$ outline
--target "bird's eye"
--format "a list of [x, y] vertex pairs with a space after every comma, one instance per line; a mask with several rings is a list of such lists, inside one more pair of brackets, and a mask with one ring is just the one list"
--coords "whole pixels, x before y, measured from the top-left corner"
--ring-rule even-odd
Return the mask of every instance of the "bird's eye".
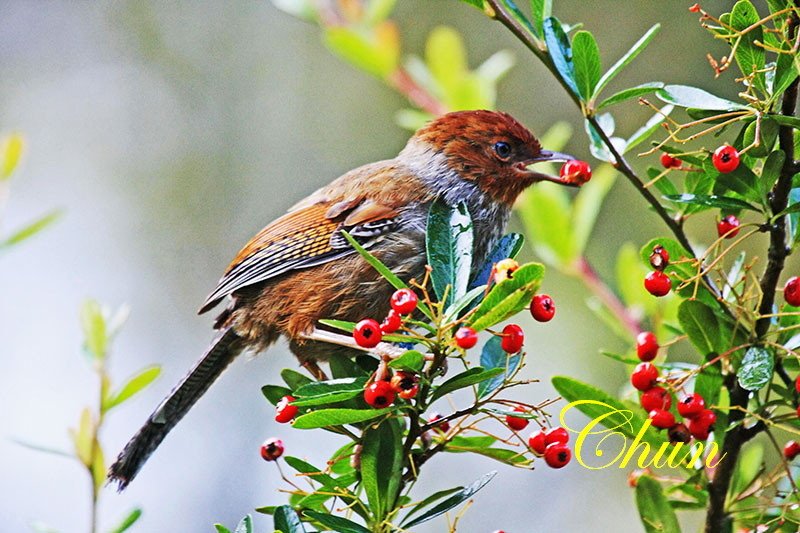
[[509, 144], [501, 141], [494, 144], [493, 148], [495, 152], [500, 159], [505, 160], [509, 158], [511, 154], [511, 148]]

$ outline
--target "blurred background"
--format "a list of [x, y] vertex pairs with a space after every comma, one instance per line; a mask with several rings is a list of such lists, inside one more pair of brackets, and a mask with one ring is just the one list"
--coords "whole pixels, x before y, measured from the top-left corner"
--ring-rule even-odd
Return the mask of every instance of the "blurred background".
[[[3, 531], [22, 532], [38, 521], [64, 532], [88, 531], [89, 483], [77, 462], [20, 447], [13, 438], [69, 450], [68, 426], [75, 426], [81, 407], [95, 402], [96, 381], [82, 355], [78, 308], [91, 296], [113, 307], [128, 303], [132, 313], [114, 347], [111, 371], [119, 380], [151, 362], [164, 365], [160, 381], [110, 416], [102, 436], [109, 455], [116, 453], [201, 352], [210, 338], [212, 318], [195, 312], [234, 254], [251, 236], [297, 200], [354, 166], [396, 155], [410, 134], [394, 123], [394, 114], [407, 103], [385, 85], [332, 56], [322, 45], [318, 28], [277, 10], [268, 0], [178, 3], [121, 0], [113, 3], [0, 1], [0, 133], [19, 131], [27, 138], [27, 156], [16, 175], [2, 222], [7, 231], [54, 207], [64, 209], [64, 216], [44, 233], [0, 257], [0, 513]], [[104, 490], [100, 524], [113, 524], [131, 507], [141, 505], [145, 514], [132, 531], [212, 531], [214, 521], [232, 526], [255, 507], [283, 503], [277, 471], [259, 458], [258, 447], [267, 436], [281, 436], [290, 453], [320, 464], [339, 442], [323, 432], [306, 433], [273, 423], [273, 410], [258, 390], [264, 383], [277, 383], [280, 368], [297, 366], [282, 343], [260, 358], [236, 362], [163, 444], [125, 494]], [[417, 493], [469, 483], [492, 468], [501, 474], [478, 495], [458, 529], [465, 532], [598, 531], [641, 531], [632, 496], [621, 469], [589, 471], [574, 463], [564, 470], [516, 471], [483, 458], [444, 456], [430, 464]], [[583, 21], [597, 37], [607, 67], [656, 21], [664, 26], [657, 38], [616, 83], [615, 89], [651, 80], [694, 84], [724, 94], [733, 84], [714, 85], [704, 54], [719, 52], [683, 2], [559, 0], [554, 13], [567, 22]], [[473, 67], [501, 48], [512, 50], [518, 63], [499, 87], [498, 106], [540, 133], [560, 119], [573, 123], [576, 133], [566, 150], [590, 161], [578, 111], [548, 73], [504, 29], [457, 0], [399, 0], [394, 16], [403, 37], [404, 53], [421, 53], [426, 36], [438, 25], [449, 24], [463, 35]], [[544, 286], [558, 301], [559, 314], [547, 329], [523, 316], [530, 354], [525, 376], [543, 381], [523, 390], [531, 403], [554, 396], [549, 377], [564, 373], [613, 390], [626, 382], [625, 368], [597, 354], [600, 347], [620, 352], [628, 348], [585, 307], [585, 289], [572, 279], [551, 271]], [[621, 178], [609, 195], [587, 250], [602, 275], [612, 276], [615, 253], [626, 240], [640, 245], [662, 229]], [[650, 114], [633, 103], [616, 111], [618, 130], [630, 134]], [[256, 530], [271, 531], [271, 518], [256, 515]], [[444, 531], [443, 518], [419, 528], [422, 532]], [[703, 2], [710, 12], [721, 12], [728, 2]]]

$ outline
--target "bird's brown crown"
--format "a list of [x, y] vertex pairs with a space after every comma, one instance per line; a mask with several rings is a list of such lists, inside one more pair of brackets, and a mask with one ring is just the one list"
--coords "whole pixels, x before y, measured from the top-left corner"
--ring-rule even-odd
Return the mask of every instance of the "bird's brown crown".
[[527, 166], [536, 160], [542, 152], [541, 144], [530, 131], [507, 113], [483, 110], [454, 112], [444, 115], [430, 122], [416, 133], [414, 138], [427, 144], [432, 150], [445, 156], [450, 167], [464, 179], [477, 182], [482, 189], [500, 202], [511, 204], [522, 191], [536, 181], [535, 177], [527, 170]]

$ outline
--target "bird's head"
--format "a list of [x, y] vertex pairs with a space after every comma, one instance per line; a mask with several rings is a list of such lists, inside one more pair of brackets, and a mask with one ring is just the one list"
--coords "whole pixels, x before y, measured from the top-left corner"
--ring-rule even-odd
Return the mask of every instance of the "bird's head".
[[572, 186], [578, 185], [571, 181], [539, 172], [528, 167], [541, 162], [555, 162], [573, 160], [572, 156], [543, 149], [536, 137], [525, 127], [507, 113], [482, 110], [448, 113], [432, 121], [416, 132], [409, 143], [409, 148], [416, 152], [422, 147], [426, 153], [433, 154], [443, 159], [449, 169], [455, 172], [462, 179], [475, 182], [481, 190], [499, 202], [511, 205], [522, 191], [534, 183], [541, 181], [550, 181]]

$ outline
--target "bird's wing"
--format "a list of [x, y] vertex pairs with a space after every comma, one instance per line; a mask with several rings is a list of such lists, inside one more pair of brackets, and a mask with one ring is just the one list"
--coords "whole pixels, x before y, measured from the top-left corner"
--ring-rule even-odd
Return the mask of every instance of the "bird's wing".
[[[316, 201], [299, 204], [290, 212], [268, 225], [243, 248], [232, 262], [214, 290], [207, 298], [199, 313], [205, 312], [217, 305], [221, 299], [244, 287], [265, 281], [290, 271], [320, 265], [353, 252], [352, 248], [341, 233], [344, 230], [368, 247], [375, 238], [395, 230], [398, 224], [398, 211], [403, 205], [402, 196], [394, 192], [390, 195], [373, 194], [369, 197], [354, 195], [355, 189], [349, 182], [347, 187], [340, 186], [319, 191], [314, 196]], [[330, 200], [331, 195], [337, 199]]]

